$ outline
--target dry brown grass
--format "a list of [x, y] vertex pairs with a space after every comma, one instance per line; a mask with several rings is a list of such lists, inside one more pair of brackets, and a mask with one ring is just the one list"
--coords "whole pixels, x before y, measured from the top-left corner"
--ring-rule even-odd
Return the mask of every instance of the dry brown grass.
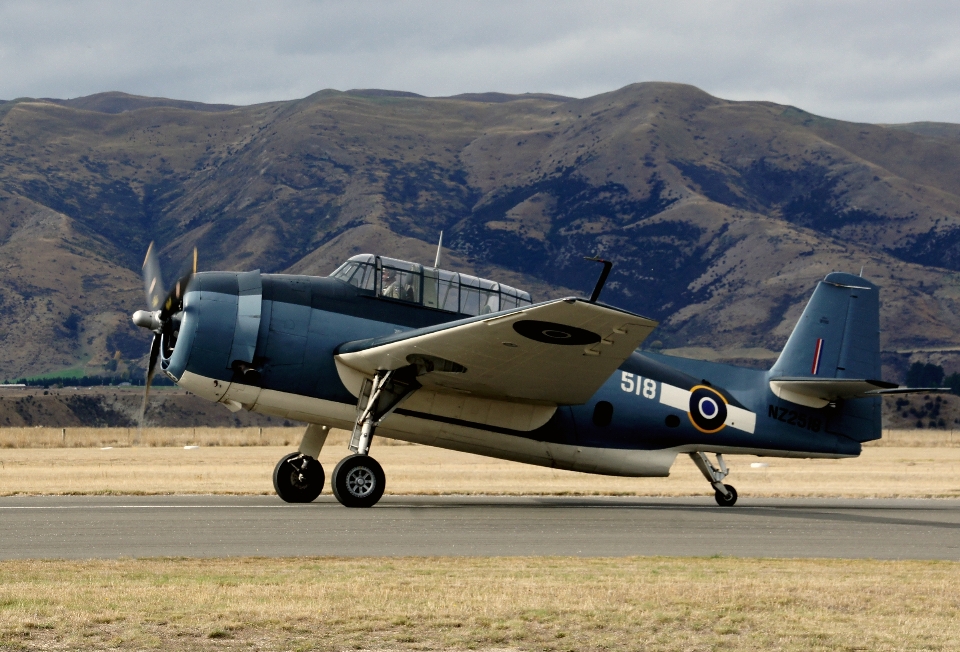
[[[171, 447], [10, 449], [0, 449], [0, 494], [79, 494], [190, 493], [269, 494], [273, 492], [271, 474], [276, 463], [292, 446], [204, 446], [193, 450]], [[699, 471], [686, 456], [679, 456], [669, 478], [618, 478], [556, 470], [416, 445], [385, 446], [385, 441], [376, 440], [372, 451], [387, 472], [387, 492], [391, 494], [477, 494], [703, 496], [711, 493]], [[743, 496], [960, 497], [960, 448], [878, 447], [865, 449], [860, 458], [840, 460], [808, 460], [727, 456], [731, 472], [729, 480]], [[320, 458], [329, 475], [337, 461], [347, 454], [345, 433], [335, 433], [322, 452]], [[752, 462], [770, 465], [752, 469]]]
[[[29, 427], [0, 427], [0, 448], [50, 448], [121, 447], [134, 446], [157, 447], [192, 445], [209, 446], [297, 446], [305, 427], [292, 427], [184, 427], [146, 428], [139, 432], [137, 428]], [[866, 447], [960, 447], [960, 430], [883, 430], [883, 439], [867, 443]], [[336, 444], [345, 442], [348, 435], [346, 431], [332, 430], [328, 442]], [[407, 444], [394, 440], [378, 439], [378, 446]]]
[[882, 439], [866, 443], [865, 447], [924, 447], [929, 448], [960, 447], [960, 430], [941, 430], [931, 429], [927, 430], [915, 429], [884, 429]]
[[340, 650], [344, 649], [445, 650], [949, 650], [960, 649], [960, 562], [634, 558], [396, 558], [358, 559], [314, 558], [310, 559], [168, 559], [97, 561], [10, 561], [0, 563], [0, 644], [6, 649], [193, 649]]

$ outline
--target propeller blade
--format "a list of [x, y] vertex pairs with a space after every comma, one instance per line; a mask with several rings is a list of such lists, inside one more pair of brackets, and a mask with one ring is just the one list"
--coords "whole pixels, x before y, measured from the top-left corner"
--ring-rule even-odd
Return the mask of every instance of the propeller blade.
[[165, 322], [173, 315], [181, 311], [183, 306], [183, 297], [186, 291], [187, 286], [192, 278], [194, 273], [190, 272], [179, 279], [166, 297], [161, 308], [159, 318], [161, 322]]
[[163, 335], [172, 336], [174, 326], [171, 317], [183, 309], [183, 300], [188, 284], [197, 271], [197, 248], [193, 249], [192, 266], [188, 272], [178, 280], [168, 294], [164, 289], [159, 263], [154, 247], [151, 241], [143, 265], [143, 273], [144, 285], [149, 311], [137, 311], [133, 316], [134, 323], [138, 326], [150, 329], [155, 333], [152, 341], [143, 397], [139, 418], [138, 432], [136, 442], [140, 442], [150, 390], [160, 356]]
[[161, 307], [166, 291], [162, 280], [159, 262], [153, 242], [151, 242], [148, 248], [142, 268], [142, 274], [147, 304], [149, 310], [154, 311]]
[[145, 389], [139, 418], [138, 433], [138, 441], [143, 427], [146, 407], [148, 406], [149, 393], [153, 378], [156, 372], [156, 368], [161, 346], [161, 334], [157, 333], [153, 338], [151, 347], [149, 363], [145, 381]]

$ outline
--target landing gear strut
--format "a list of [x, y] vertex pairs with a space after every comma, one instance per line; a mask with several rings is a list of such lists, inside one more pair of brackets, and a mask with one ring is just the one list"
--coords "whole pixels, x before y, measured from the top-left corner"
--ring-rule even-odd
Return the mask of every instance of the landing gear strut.
[[724, 462], [722, 454], [716, 455], [719, 468], [715, 467], [704, 452], [693, 452], [688, 454], [715, 490], [715, 500], [719, 506], [732, 506], [736, 503], [738, 496], [736, 489], [731, 485], [722, 483], [729, 471]]
[[421, 386], [416, 380], [417, 368], [413, 365], [396, 370], [378, 372], [372, 380], [366, 380], [361, 390], [357, 407], [357, 418], [348, 449], [356, 453], [341, 460], [334, 469], [332, 480], [333, 493], [340, 503], [347, 507], [371, 507], [379, 501], [385, 490], [385, 474], [379, 463], [368, 454], [376, 427], [390, 414], [413, 392]]

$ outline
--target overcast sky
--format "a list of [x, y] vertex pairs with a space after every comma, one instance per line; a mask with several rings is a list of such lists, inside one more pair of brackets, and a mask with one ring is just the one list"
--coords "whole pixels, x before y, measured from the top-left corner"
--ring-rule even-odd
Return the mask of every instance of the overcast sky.
[[548, 92], [583, 98], [644, 80], [690, 83], [724, 99], [776, 101], [830, 117], [869, 122], [960, 121], [960, 2], [762, 1], [591, 2], [587, 1], [380, 2], [276, 1], [269, 2], [137, 1], [0, 2], [0, 100], [26, 96], [70, 98], [109, 90], [218, 103], [244, 104], [303, 97], [321, 89], [388, 88], [433, 96], [472, 92]]

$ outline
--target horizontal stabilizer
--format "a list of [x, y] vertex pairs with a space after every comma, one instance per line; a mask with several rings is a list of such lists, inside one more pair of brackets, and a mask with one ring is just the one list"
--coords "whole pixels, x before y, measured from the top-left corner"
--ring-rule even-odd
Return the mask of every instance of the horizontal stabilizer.
[[950, 388], [901, 388], [895, 383], [879, 380], [830, 378], [826, 379], [802, 378], [778, 378], [770, 381], [770, 389], [778, 398], [813, 408], [821, 408], [836, 400], [863, 398], [886, 395], [917, 393], [938, 393], [949, 392]]
[[887, 395], [910, 394], [921, 394], [935, 393], [939, 394], [946, 393], [950, 393], [954, 390], [948, 387], [935, 387], [923, 388], [899, 387], [897, 388], [885, 389], [877, 391], [870, 395]]

